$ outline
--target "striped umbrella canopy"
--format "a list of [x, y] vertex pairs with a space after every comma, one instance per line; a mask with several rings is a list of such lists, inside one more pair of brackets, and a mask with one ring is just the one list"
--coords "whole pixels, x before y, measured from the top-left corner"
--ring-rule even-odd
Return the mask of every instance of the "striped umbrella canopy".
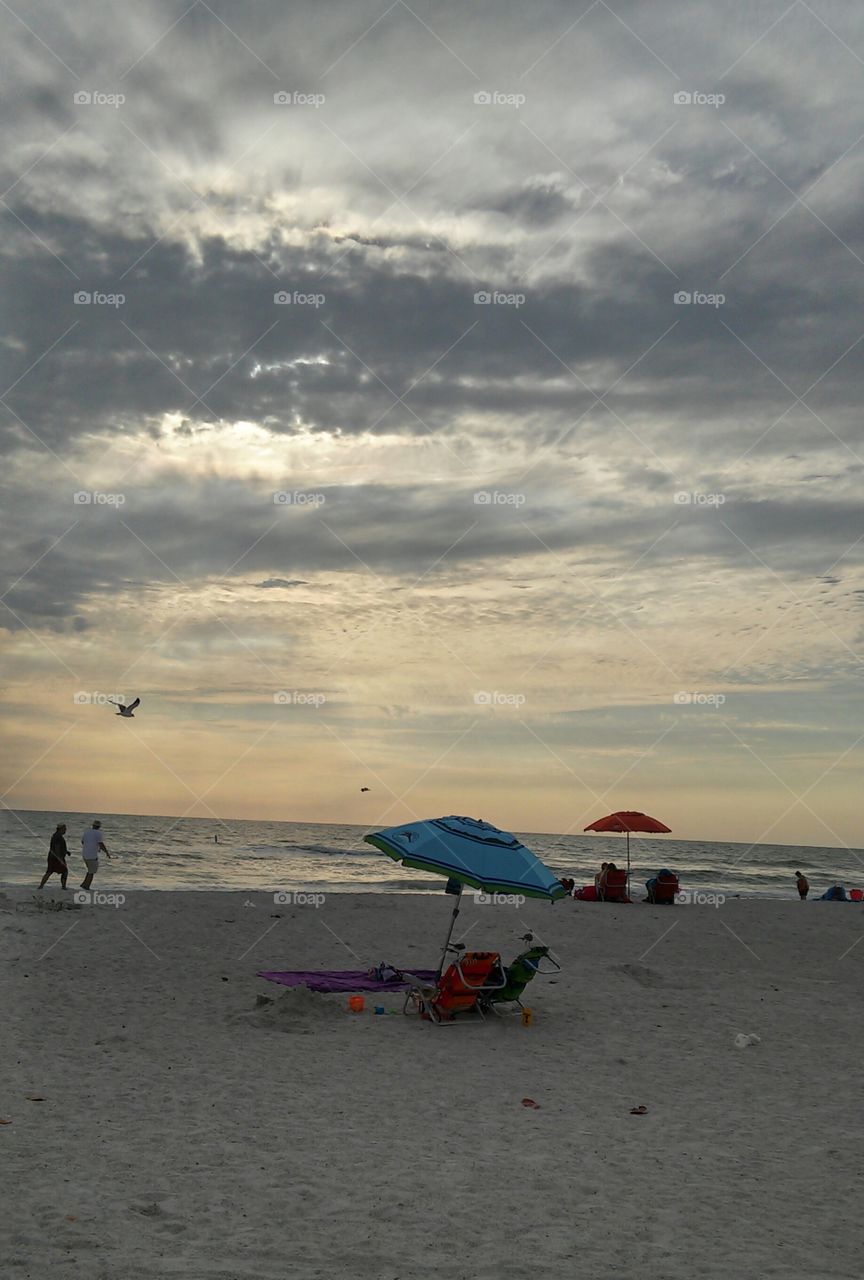
[[397, 826], [366, 835], [365, 840], [404, 866], [441, 874], [460, 883], [488, 893], [518, 894], [553, 901], [564, 896], [566, 892], [552, 871], [514, 836], [484, 821], [465, 817], [449, 816]]
[[401, 825], [365, 835], [364, 840], [405, 866], [435, 873], [448, 877], [448, 889], [455, 891], [457, 898], [438, 971], [440, 976], [446, 962], [448, 948], [460, 907], [461, 892], [465, 885], [489, 894], [524, 895], [553, 902], [567, 894], [552, 871], [514, 836], [484, 821], [465, 817], [449, 816]]

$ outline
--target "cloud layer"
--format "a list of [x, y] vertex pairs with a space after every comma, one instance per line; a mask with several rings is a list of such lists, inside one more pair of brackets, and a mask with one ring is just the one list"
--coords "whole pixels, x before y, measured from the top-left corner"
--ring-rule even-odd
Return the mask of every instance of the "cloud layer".
[[[214, 790], [234, 812], [361, 819], [319, 776], [347, 766], [379, 769], [399, 796], [422, 775], [410, 803], [493, 813], [512, 826], [563, 829], [593, 805], [663, 795], [680, 809], [679, 832], [839, 843], [853, 837], [854, 808], [835, 783], [859, 752], [848, 710], [859, 698], [862, 580], [860, 359], [862, 81], [864, 22], [842, 4], [741, 6], [599, 3], [576, 15], [568, 4], [352, 4], [239, 6], [143, 3], [118, 26], [105, 5], [26, 7], [2, 16], [12, 56], [3, 162], [2, 505], [9, 804], [72, 803], [59, 755], [17, 778], [73, 717], [71, 690], [133, 681], [152, 709], [154, 768], [207, 706], [209, 782], [269, 724], [279, 736], [287, 714], [272, 698], [282, 688], [324, 690], [324, 715], [295, 700], [287, 709], [308, 749], [292, 794]], [[133, 753], [105, 777], [110, 808], [153, 807]], [[558, 779], [550, 786], [538, 760], [530, 789], [518, 784], [535, 749]], [[751, 788], [756, 766], [759, 794], [733, 818], [728, 796]], [[75, 735], [94, 745], [103, 731], [74, 710]], [[725, 703], [674, 700], [686, 692], [723, 694]], [[690, 778], [684, 799], [669, 790], [671, 775]], [[181, 782], [158, 803], [185, 807]]]

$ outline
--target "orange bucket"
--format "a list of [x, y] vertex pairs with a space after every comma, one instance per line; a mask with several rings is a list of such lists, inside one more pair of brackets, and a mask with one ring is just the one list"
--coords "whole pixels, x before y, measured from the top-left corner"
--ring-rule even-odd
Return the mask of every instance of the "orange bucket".
[[348, 999], [348, 1010], [354, 1012], [363, 1012], [365, 1008], [365, 997], [362, 995], [351, 995]]

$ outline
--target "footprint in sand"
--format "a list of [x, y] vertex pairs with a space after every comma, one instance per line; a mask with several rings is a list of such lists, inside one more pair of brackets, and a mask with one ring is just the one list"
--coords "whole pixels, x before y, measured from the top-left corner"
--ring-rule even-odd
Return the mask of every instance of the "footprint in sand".
[[157, 1217], [162, 1216], [165, 1212], [158, 1203], [153, 1202], [142, 1204], [133, 1204], [130, 1207], [134, 1212], [142, 1216], [149, 1217]]
[[642, 987], [649, 988], [662, 986], [664, 982], [662, 975], [645, 965], [632, 964], [611, 965], [612, 971], [620, 973], [630, 978]]

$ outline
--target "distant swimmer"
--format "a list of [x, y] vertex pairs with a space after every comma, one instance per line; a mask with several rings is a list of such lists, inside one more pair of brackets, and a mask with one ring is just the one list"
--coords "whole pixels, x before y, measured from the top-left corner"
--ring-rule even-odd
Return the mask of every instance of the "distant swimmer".
[[800, 900], [806, 900], [810, 887], [809, 882], [806, 877], [800, 871], [796, 871], [795, 876]]
[[363, 786], [365, 787], [361, 787], [361, 793], [364, 792], [369, 792], [371, 788]]
[[134, 718], [133, 713], [135, 709], [140, 705], [140, 698], [136, 697], [134, 701], [127, 706], [115, 701], [112, 699], [108, 699], [109, 702], [119, 708], [116, 714], [125, 718]]

